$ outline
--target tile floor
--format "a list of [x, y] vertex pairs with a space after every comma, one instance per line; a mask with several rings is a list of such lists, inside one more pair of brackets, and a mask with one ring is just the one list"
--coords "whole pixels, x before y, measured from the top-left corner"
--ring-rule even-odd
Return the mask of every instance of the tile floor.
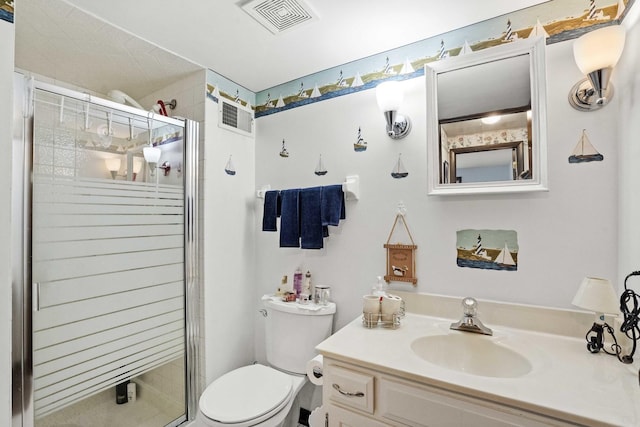
[[106, 390], [82, 401], [39, 419], [35, 423], [35, 427], [163, 427], [179, 417], [184, 412], [176, 405], [169, 404], [161, 399], [155, 398], [151, 392], [145, 393], [144, 388], [140, 388], [136, 401], [118, 405], [115, 401], [115, 389]]

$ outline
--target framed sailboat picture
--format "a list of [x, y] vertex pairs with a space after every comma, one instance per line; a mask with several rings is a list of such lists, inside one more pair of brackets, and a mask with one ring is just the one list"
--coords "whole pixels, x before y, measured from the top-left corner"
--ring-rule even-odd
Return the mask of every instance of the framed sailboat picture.
[[517, 241], [517, 233], [513, 230], [488, 230], [466, 229], [457, 231], [457, 257], [456, 262], [459, 267], [508, 271], [517, 271], [518, 263], [518, 253], [519, 249]]

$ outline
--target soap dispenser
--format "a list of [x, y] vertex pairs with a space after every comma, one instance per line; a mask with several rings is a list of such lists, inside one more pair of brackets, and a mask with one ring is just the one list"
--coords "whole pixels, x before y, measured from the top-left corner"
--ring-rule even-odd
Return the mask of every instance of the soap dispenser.
[[377, 276], [377, 283], [372, 289], [372, 295], [381, 296], [387, 296], [387, 293], [385, 289], [385, 284], [384, 284], [382, 276]]

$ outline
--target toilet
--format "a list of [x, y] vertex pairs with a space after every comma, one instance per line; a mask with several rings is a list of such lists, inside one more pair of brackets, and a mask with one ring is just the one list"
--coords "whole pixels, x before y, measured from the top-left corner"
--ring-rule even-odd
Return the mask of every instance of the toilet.
[[283, 301], [275, 297], [264, 297], [263, 302], [266, 310], [265, 341], [268, 366], [257, 364], [241, 367], [223, 375], [207, 386], [200, 398], [196, 426], [201, 427], [221, 427], [225, 426], [242, 427], [256, 426], [263, 427], [281, 427], [291, 408], [298, 393], [307, 381], [306, 372], [306, 363], [316, 355], [315, 346], [331, 335], [333, 319], [336, 308], [334, 302], [323, 306], [312, 304], [306, 305]]

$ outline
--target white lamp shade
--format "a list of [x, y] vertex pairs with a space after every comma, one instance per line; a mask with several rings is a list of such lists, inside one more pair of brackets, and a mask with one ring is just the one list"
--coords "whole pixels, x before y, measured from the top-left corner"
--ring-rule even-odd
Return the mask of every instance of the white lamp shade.
[[590, 277], [585, 277], [582, 282], [572, 302], [574, 306], [598, 313], [616, 314], [620, 313], [619, 302], [610, 280]]
[[133, 172], [137, 174], [138, 173], [139, 173], [142, 167], [143, 162], [141, 158], [139, 157], [133, 157]]
[[115, 157], [117, 158], [107, 158], [106, 157], [105, 162], [107, 169], [111, 172], [116, 172], [120, 170], [121, 160], [122, 159]]
[[380, 84], [376, 87], [376, 94], [378, 106], [382, 112], [393, 111], [398, 111], [403, 101], [404, 95], [402, 87], [398, 81], [388, 81]]
[[159, 160], [161, 155], [161, 151], [160, 149], [156, 147], [148, 146], [149, 147], [144, 147], [143, 152], [144, 157], [147, 162], [150, 163], [158, 163]]
[[614, 67], [617, 63], [623, 51], [625, 40], [625, 29], [619, 25], [612, 25], [592, 31], [582, 36], [575, 40], [573, 46], [575, 61], [580, 70], [586, 75], [594, 71], [610, 67]]

